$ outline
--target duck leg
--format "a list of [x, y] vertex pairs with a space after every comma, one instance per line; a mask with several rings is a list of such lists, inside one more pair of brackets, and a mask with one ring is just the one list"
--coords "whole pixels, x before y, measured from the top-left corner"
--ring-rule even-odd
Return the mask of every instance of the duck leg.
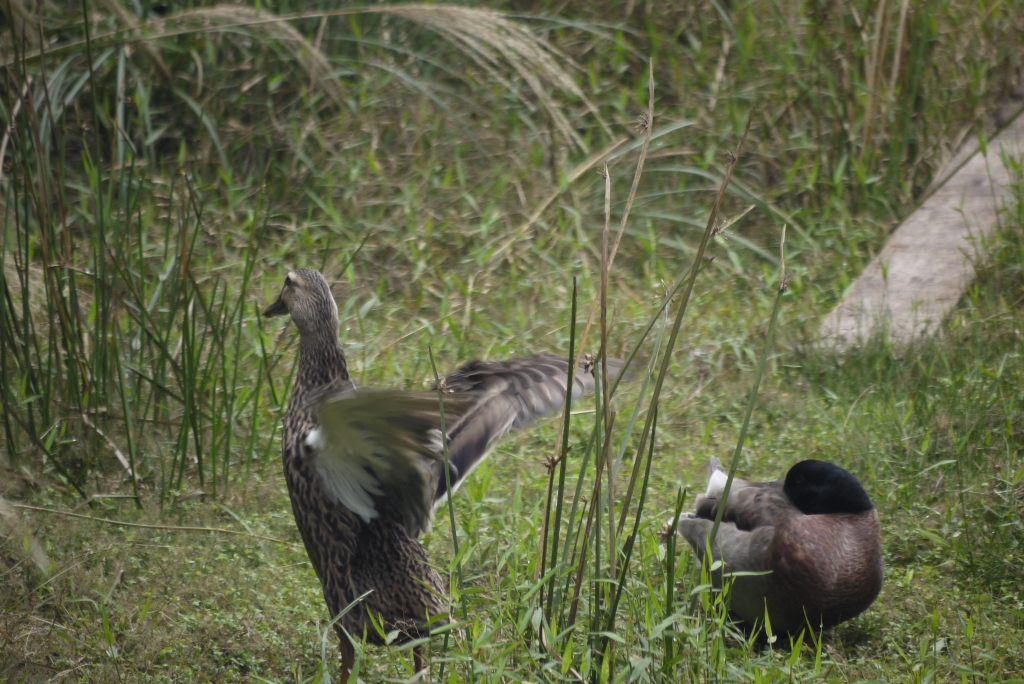
[[[423, 672], [426, 668], [425, 648], [423, 645], [414, 647], [413, 652], [415, 673]], [[426, 675], [423, 680], [424, 681], [428, 680], [427, 679]]]
[[349, 682], [355, 661], [355, 649], [347, 637], [343, 635], [339, 638], [340, 644], [341, 660], [340, 673], [340, 681], [344, 684], [349, 684]]

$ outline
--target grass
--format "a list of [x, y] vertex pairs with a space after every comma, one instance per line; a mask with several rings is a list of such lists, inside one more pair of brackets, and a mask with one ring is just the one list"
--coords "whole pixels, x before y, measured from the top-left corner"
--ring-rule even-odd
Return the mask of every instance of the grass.
[[[294, 363], [295, 331], [266, 325], [257, 315], [291, 267], [321, 267], [335, 286], [350, 363], [358, 383], [420, 387], [433, 380], [428, 344], [441, 372], [475, 356], [493, 358], [544, 350], [628, 354], [653, 319], [639, 353], [638, 376], [560, 429], [558, 418], [505, 442], [473, 476], [424, 542], [442, 572], [463, 579], [450, 595], [469, 624], [432, 654], [453, 681], [710, 681], [1010, 681], [1022, 679], [1022, 418], [1023, 182], [974, 284], [935, 339], [901, 351], [879, 340], [839, 359], [805, 345], [820, 320], [925, 189], [959, 138], [987, 125], [986, 112], [1021, 72], [1022, 3], [906, 2], [511, 3], [494, 12], [433, 6], [375, 6], [364, 11], [313, 5], [159, 7], [153, 3], [28, 3], [4, 0], [0, 116], [4, 123], [0, 397], [3, 401], [0, 567], [1, 679], [323, 681], [335, 668], [320, 591], [295, 531], [280, 472], [278, 426]], [[680, 485], [700, 489], [707, 457], [734, 453], [742, 476], [774, 477], [798, 459], [836, 460], [860, 476], [882, 513], [887, 582], [877, 603], [860, 618], [795, 646], [752, 644], [726, 622], [721, 595], [707, 589], [684, 548], [668, 559], [656, 531], [677, 509]], [[708, 247], [674, 345], [655, 309], [697, 256], [703, 231], [734, 220]], [[779, 286], [778, 239], [784, 224], [790, 280], [745, 440], [736, 447]], [[403, 680], [412, 675], [408, 650], [368, 650], [360, 667], [364, 681]], [[716, 222], [711, 206], [748, 119], [751, 128]], [[648, 58], [654, 61], [653, 126], [648, 114]], [[602, 268], [619, 225], [624, 229], [611, 269]], [[30, 533], [12, 532], [10, 508]], [[657, 419], [647, 411], [658, 384]], [[568, 452], [551, 472], [544, 460]]]

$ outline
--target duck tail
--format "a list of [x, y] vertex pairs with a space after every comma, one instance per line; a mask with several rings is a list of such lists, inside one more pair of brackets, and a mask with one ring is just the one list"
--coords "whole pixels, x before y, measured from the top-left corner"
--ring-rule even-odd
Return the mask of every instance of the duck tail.
[[709, 458], [707, 488], [705, 493], [705, 497], [718, 496], [724, 489], [728, 478], [728, 474], [720, 460], [713, 456]]

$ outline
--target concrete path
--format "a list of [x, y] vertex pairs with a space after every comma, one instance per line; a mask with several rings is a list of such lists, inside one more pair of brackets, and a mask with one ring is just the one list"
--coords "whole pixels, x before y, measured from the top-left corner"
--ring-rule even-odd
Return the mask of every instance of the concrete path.
[[947, 313], [955, 306], [975, 275], [970, 256], [974, 254], [978, 240], [993, 233], [997, 227], [1001, 211], [1011, 200], [1007, 189], [1011, 176], [1003, 161], [1003, 154], [1018, 160], [1024, 157], [1024, 114], [1020, 114], [987, 145], [986, 154], [980, 153], [975, 139], [971, 156], [970, 142], [950, 163], [952, 174], [931, 196], [892, 233], [883, 249], [870, 263], [850, 288], [842, 301], [824, 320], [820, 329], [822, 343], [844, 350], [884, 329], [891, 341], [901, 345], [934, 331]]

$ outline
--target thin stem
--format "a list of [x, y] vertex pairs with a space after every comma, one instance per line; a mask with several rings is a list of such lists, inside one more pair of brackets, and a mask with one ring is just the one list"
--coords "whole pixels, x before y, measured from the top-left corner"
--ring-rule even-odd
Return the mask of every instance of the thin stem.
[[[780, 249], [781, 254], [780, 281], [754, 383], [747, 405], [738, 440], [730, 466], [726, 483], [720, 498], [714, 523], [709, 538], [709, 548], [713, 549], [717, 534], [729, 496], [735, 473], [746, 437], [757, 395], [770, 350], [779, 312], [782, 297], [786, 289], [784, 248], [785, 240], [785, 227], [783, 227]], [[710, 554], [705, 558], [711, 558]]]
[[[569, 349], [568, 357], [569, 365], [567, 372], [566, 395], [562, 421], [562, 438], [559, 459], [559, 473], [555, 517], [551, 545], [551, 561], [553, 565], [556, 558], [562, 518], [565, 480], [566, 475], [572, 395], [571, 389], [573, 386], [576, 369], [572, 364], [575, 357], [575, 341], [577, 310], [577, 280], [574, 276], [571, 307]], [[547, 617], [557, 633], [553, 612], [554, 589], [562, 568], [559, 568], [559, 572], [554, 574], [550, 581], [548, 593], [548, 606]]]
[[[666, 543], [666, 568], [665, 572], [666, 582], [664, 618], [668, 619], [674, 611], [674, 594], [676, 566], [675, 566], [677, 530], [687, 491], [685, 488], [679, 488], [677, 494], [673, 517]], [[674, 640], [672, 634], [666, 630], [666, 635], [664, 640], [665, 654], [663, 666], [663, 672], [670, 666], [674, 656]]]
[[[621, 598], [631, 556], [639, 530], [647, 492], [656, 439], [657, 409], [655, 408], [655, 415], [653, 420], [649, 451], [646, 461], [645, 473], [636, 515], [632, 532], [624, 545], [622, 567], [614, 587], [614, 597], [609, 608], [605, 631], [605, 633], [614, 633], [615, 618]], [[610, 661], [607, 666], [611, 673], [612, 664]], [[609, 641], [607, 637], [603, 637], [605, 641]], [[599, 652], [604, 650], [599, 648]]]
[[[435, 381], [438, 391], [442, 449], [448, 506], [456, 568], [457, 584], [462, 611], [463, 621], [468, 624], [468, 610], [465, 596], [462, 592], [463, 584], [463, 577], [461, 559], [459, 553], [459, 546], [452, 493], [448, 446], [444, 405], [444, 391], [438, 375], [432, 349], [428, 345], [428, 353]], [[470, 680], [475, 682], [475, 675], [471, 664], [470, 669]], [[438, 678], [443, 679], [443, 664]], [[447, 647], [447, 633], [445, 643]]]
[[[605, 416], [609, 410], [610, 397], [607, 368], [607, 291], [609, 267], [609, 248], [611, 193], [611, 181], [607, 162], [603, 167], [605, 185], [604, 205], [605, 217], [602, 245], [602, 264], [600, 294], [600, 351], [599, 355], [601, 375], [600, 389], [603, 394], [602, 406]], [[609, 532], [609, 580], [615, 576], [616, 559], [614, 551], [616, 547], [614, 519], [614, 487], [613, 472], [610, 459], [607, 459], [608, 477], [607, 496]], [[606, 439], [611, 440], [611, 434], [607, 433]], [[604, 448], [609, 448], [605, 443]]]
[[652, 421], [659, 403], [661, 391], [670, 366], [672, 354], [681, 325], [707, 245], [716, 226], [716, 221], [725, 193], [737, 164], [753, 118], [753, 112], [751, 112], [742, 135], [717, 195], [705, 230], [693, 261], [675, 318], [652, 396], [647, 418], [638, 448], [632, 476], [622, 506], [622, 512], [619, 522], [619, 530], [622, 530], [638, 475], [639, 465], [646, 446], [647, 438], [651, 431]]

